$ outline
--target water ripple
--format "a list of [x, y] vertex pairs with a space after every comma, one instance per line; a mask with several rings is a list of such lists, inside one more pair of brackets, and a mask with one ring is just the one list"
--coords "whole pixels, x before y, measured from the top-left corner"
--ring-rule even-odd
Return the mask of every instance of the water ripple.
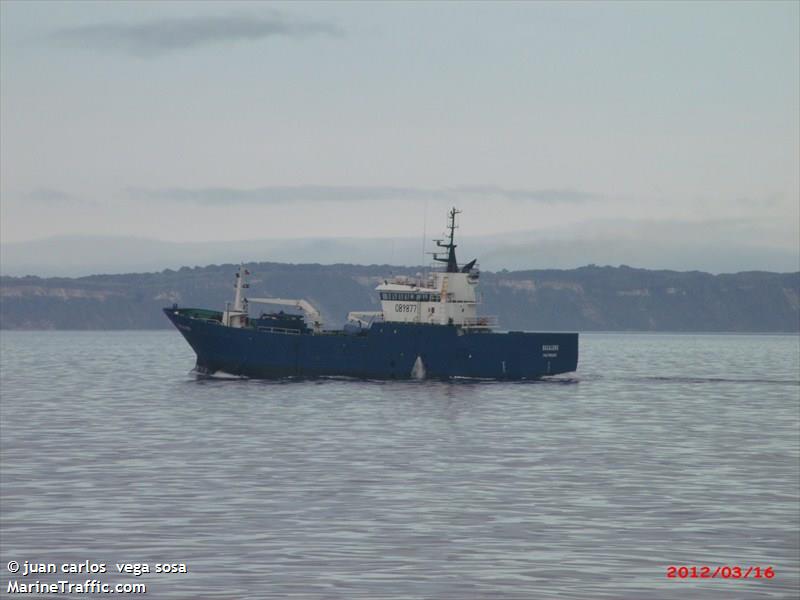
[[[187, 562], [190, 574], [138, 577], [156, 598], [450, 599], [651, 598], [794, 598], [800, 584], [800, 438], [799, 345], [793, 336], [693, 336], [583, 335], [579, 373], [535, 383], [210, 380], [191, 376], [192, 353], [173, 332], [65, 333], [2, 333], [0, 423], [0, 569], [9, 560]], [[778, 575], [772, 580], [673, 580], [666, 577], [667, 565], [771, 565]], [[119, 575], [107, 581], [134, 581]]]

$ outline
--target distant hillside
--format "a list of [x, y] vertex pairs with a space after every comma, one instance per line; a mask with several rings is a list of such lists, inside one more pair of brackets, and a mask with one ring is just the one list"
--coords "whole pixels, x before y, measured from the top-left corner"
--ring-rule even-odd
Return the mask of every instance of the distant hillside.
[[[591, 262], [605, 264], [624, 264], [634, 258], [640, 267], [651, 269], [698, 269], [714, 273], [738, 271], [793, 271], [800, 269], [795, 230], [788, 224], [754, 240], [747, 237], [738, 221], [721, 222], [714, 225], [685, 222], [614, 221], [594, 221], [558, 228], [552, 227], [479, 236], [459, 236], [459, 256], [466, 261], [477, 257], [485, 270], [571, 269]], [[385, 238], [308, 237], [291, 239], [280, 238], [219, 241], [178, 242], [132, 237], [78, 235], [0, 244], [0, 273], [9, 276], [79, 277], [99, 273], [153, 272], [166, 268], [261, 260], [284, 263], [359, 264], [387, 264], [413, 266], [425, 260], [420, 236]]]
[[[800, 332], [800, 273], [748, 272], [718, 275], [699, 272], [655, 271], [625, 267], [589, 266], [577, 269], [482, 272], [483, 313], [499, 315], [502, 329], [591, 331], [596, 330], [763, 332]], [[169, 327], [160, 309], [175, 302], [182, 306], [222, 308], [231, 297], [235, 266], [225, 264], [141, 274], [103, 275], [75, 278], [0, 277], [0, 329], [148, 329]], [[348, 311], [377, 309], [378, 303], [373, 289], [387, 274], [415, 274], [420, 268], [344, 265], [252, 263], [251, 295], [307, 298], [319, 307], [328, 326], [341, 325]]]

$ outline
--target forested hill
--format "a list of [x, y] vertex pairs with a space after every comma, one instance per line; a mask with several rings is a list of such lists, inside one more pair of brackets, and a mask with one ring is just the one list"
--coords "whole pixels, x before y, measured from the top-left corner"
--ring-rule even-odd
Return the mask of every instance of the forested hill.
[[[594, 330], [663, 331], [788, 332], [800, 331], [800, 273], [747, 272], [717, 275], [700, 272], [655, 271], [625, 267], [588, 266], [577, 269], [486, 272], [481, 274], [482, 314], [498, 315], [502, 329], [590, 331]], [[170, 327], [160, 308], [174, 304], [220, 309], [232, 298], [235, 266], [228, 264], [140, 274], [103, 275], [75, 278], [0, 277], [0, 329], [146, 329]], [[349, 310], [377, 310], [378, 302], [374, 287], [388, 275], [414, 275], [420, 268], [345, 265], [254, 263], [247, 266], [252, 273], [250, 295], [308, 299], [320, 309], [328, 326], [341, 325]]]

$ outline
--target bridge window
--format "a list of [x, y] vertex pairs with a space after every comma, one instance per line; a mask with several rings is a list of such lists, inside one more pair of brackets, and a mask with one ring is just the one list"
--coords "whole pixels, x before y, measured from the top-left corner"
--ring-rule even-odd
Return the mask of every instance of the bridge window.
[[390, 301], [421, 302], [438, 302], [442, 299], [439, 294], [423, 293], [395, 292], [380, 292], [379, 296], [381, 300]]

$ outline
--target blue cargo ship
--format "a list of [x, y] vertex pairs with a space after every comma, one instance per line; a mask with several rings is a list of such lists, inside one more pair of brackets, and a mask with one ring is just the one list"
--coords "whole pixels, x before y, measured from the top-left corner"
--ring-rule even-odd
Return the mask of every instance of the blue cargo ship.
[[[248, 271], [241, 265], [236, 275], [235, 298], [221, 311], [173, 306], [163, 310], [197, 354], [196, 372], [204, 375], [261, 378], [308, 377], [348, 377], [372, 379], [459, 378], [524, 380], [576, 371], [578, 359], [578, 333], [498, 331], [496, 318], [478, 315], [478, 286], [480, 274], [475, 259], [461, 267], [457, 261], [454, 237], [458, 210], [452, 209], [449, 214], [448, 238], [435, 241], [440, 250], [432, 257], [443, 266], [417, 278], [401, 277], [387, 278], [376, 287], [382, 311], [351, 311], [345, 326], [339, 330], [324, 330], [321, 316], [311, 303], [303, 299], [246, 297]], [[255, 304], [288, 307], [300, 310], [302, 314], [288, 313], [282, 310], [250, 316], [250, 306]]]

